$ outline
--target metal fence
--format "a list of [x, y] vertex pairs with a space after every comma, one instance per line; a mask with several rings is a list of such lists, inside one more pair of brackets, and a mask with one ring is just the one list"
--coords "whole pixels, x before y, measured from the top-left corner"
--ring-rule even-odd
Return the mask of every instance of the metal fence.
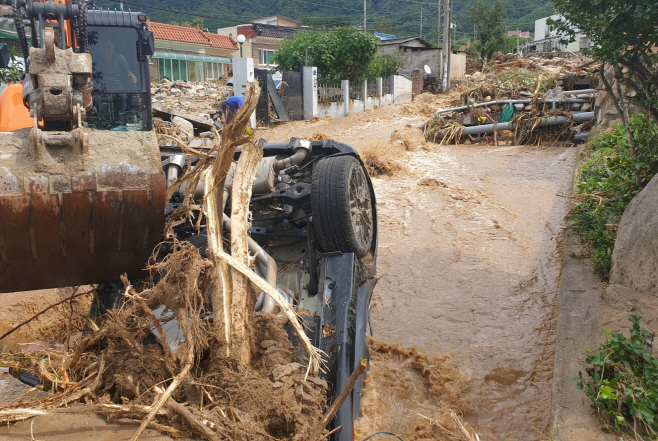
[[343, 97], [341, 84], [340, 82], [334, 83], [318, 84], [318, 103], [324, 104], [343, 101]]
[[379, 97], [379, 92], [378, 83], [377, 79], [371, 79], [373, 80], [368, 80], [367, 85], [367, 95], [370, 97]]
[[349, 88], [349, 98], [352, 100], [359, 100], [364, 99], [363, 94], [363, 83], [360, 82], [355, 84], [350, 83]]
[[391, 76], [383, 78], [383, 89], [382, 93], [385, 95], [389, 94], [393, 94], [394, 86], [393, 78], [394, 77]]

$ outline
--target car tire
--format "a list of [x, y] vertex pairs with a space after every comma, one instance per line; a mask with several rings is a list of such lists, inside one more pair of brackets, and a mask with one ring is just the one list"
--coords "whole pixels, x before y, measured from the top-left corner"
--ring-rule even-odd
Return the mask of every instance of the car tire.
[[363, 258], [371, 252], [374, 234], [374, 212], [370, 184], [363, 166], [355, 157], [348, 155], [322, 158], [314, 168], [312, 179], [311, 202], [313, 214], [313, 222], [316, 232], [320, 251], [327, 253], [332, 252], [353, 253], [359, 258]]

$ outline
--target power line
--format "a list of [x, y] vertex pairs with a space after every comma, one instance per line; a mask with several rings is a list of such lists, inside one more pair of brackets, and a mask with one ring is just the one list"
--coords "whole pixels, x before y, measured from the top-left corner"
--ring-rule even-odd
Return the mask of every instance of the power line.
[[[227, 19], [227, 18], [192, 12], [188, 12], [184, 11], [167, 8], [152, 6], [124, 0], [121, 0], [122, 3], [133, 6], [137, 6], [142, 8], [151, 9], [196, 17], [206, 18], [210, 19], [238, 24], [243, 24], [246, 22], [241, 20]], [[361, 32], [357, 29], [328, 29], [306, 28], [296, 28], [300, 31], [309, 31], [332, 32]], [[119, 3], [119, 0], [108, 0], [114, 3]]]
[[302, 0], [292, 0], [298, 3], [308, 4], [312, 4], [312, 5], [324, 7], [329, 8], [345, 10], [362, 12], [362, 9], [346, 8], [338, 6], [328, 5], [311, 2], [306, 1]]

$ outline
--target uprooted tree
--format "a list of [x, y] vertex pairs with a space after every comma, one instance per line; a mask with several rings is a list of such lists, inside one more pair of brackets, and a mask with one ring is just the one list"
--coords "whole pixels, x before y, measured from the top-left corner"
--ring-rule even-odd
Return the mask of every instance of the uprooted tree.
[[[312, 346], [292, 308], [276, 289], [254, 272], [248, 250], [249, 200], [256, 167], [263, 155], [262, 145], [246, 132], [246, 126], [260, 94], [257, 84], [248, 84], [245, 103], [232, 122], [225, 128], [220, 141], [215, 140], [209, 152], [189, 148], [179, 139], [179, 145], [196, 164], [168, 189], [168, 196], [186, 184], [184, 201], [167, 219], [164, 242], [159, 246], [149, 266], [155, 282], [140, 291], [124, 276], [125, 300], [121, 308], [109, 310], [100, 325], [89, 321], [90, 332], [71, 349], [48, 348], [38, 353], [0, 354], [0, 364], [36, 374], [55, 393], [46, 399], [0, 406], [0, 423], [23, 420], [39, 415], [61, 413], [104, 413], [110, 420], [140, 425], [132, 440], [137, 441], [148, 427], [173, 436], [196, 434], [211, 440], [236, 439], [267, 439], [272, 427], [282, 423], [282, 434], [298, 433], [304, 436], [324, 430], [321, 419], [326, 383], [316, 376], [320, 368], [320, 352]], [[272, 297], [292, 326], [309, 361], [304, 374], [303, 366], [294, 361], [292, 347], [281, 324], [275, 316], [249, 314], [251, 298], [260, 291]], [[194, 244], [176, 239], [173, 227], [188, 222], [208, 225], [208, 259], [203, 259]], [[224, 184], [238, 146], [243, 148], [233, 176], [230, 219], [223, 214], [228, 195]], [[282, 367], [291, 389], [277, 389], [268, 378], [271, 367]], [[174, 319], [180, 326], [182, 339], [169, 339], [163, 327]], [[206, 184], [203, 205], [194, 202], [193, 193], [201, 181]], [[268, 358], [260, 344], [266, 338], [281, 350]], [[230, 228], [230, 253], [226, 248], [222, 228]], [[153, 332], [159, 337], [159, 345], [146, 343]], [[259, 354], [259, 365], [249, 362], [254, 350]], [[66, 407], [82, 400], [87, 406]], [[303, 407], [297, 402], [299, 393], [306, 401]], [[181, 403], [190, 401], [190, 392], [194, 397], [190, 408]]]

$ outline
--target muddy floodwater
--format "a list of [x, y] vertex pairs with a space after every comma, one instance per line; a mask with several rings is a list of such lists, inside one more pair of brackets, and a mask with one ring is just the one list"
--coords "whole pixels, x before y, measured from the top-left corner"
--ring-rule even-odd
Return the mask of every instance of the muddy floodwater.
[[[372, 309], [372, 326], [376, 337], [431, 352], [437, 348], [454, 350], [456, 363], [471, 380], [465, 391], [467, 419], [482, 440], [528, 440], [543, 439], [539, 432], [548, 433], [561, 261], [559, 246], [573, 173], [575, 148], [553, 147], [443, 146], [432, 152], [412, 152], [407, 172], [388, 178], [374, 179], [380, 219], [378, 272], [380, 279], [374, 293]], [[413, 412], [413, 405], [397, 406], [382, 402], [380, 418], [369, 418], [370, 428], [361, 427], [360, 432], [383, 430], [404, 434], [402, 412]]]

